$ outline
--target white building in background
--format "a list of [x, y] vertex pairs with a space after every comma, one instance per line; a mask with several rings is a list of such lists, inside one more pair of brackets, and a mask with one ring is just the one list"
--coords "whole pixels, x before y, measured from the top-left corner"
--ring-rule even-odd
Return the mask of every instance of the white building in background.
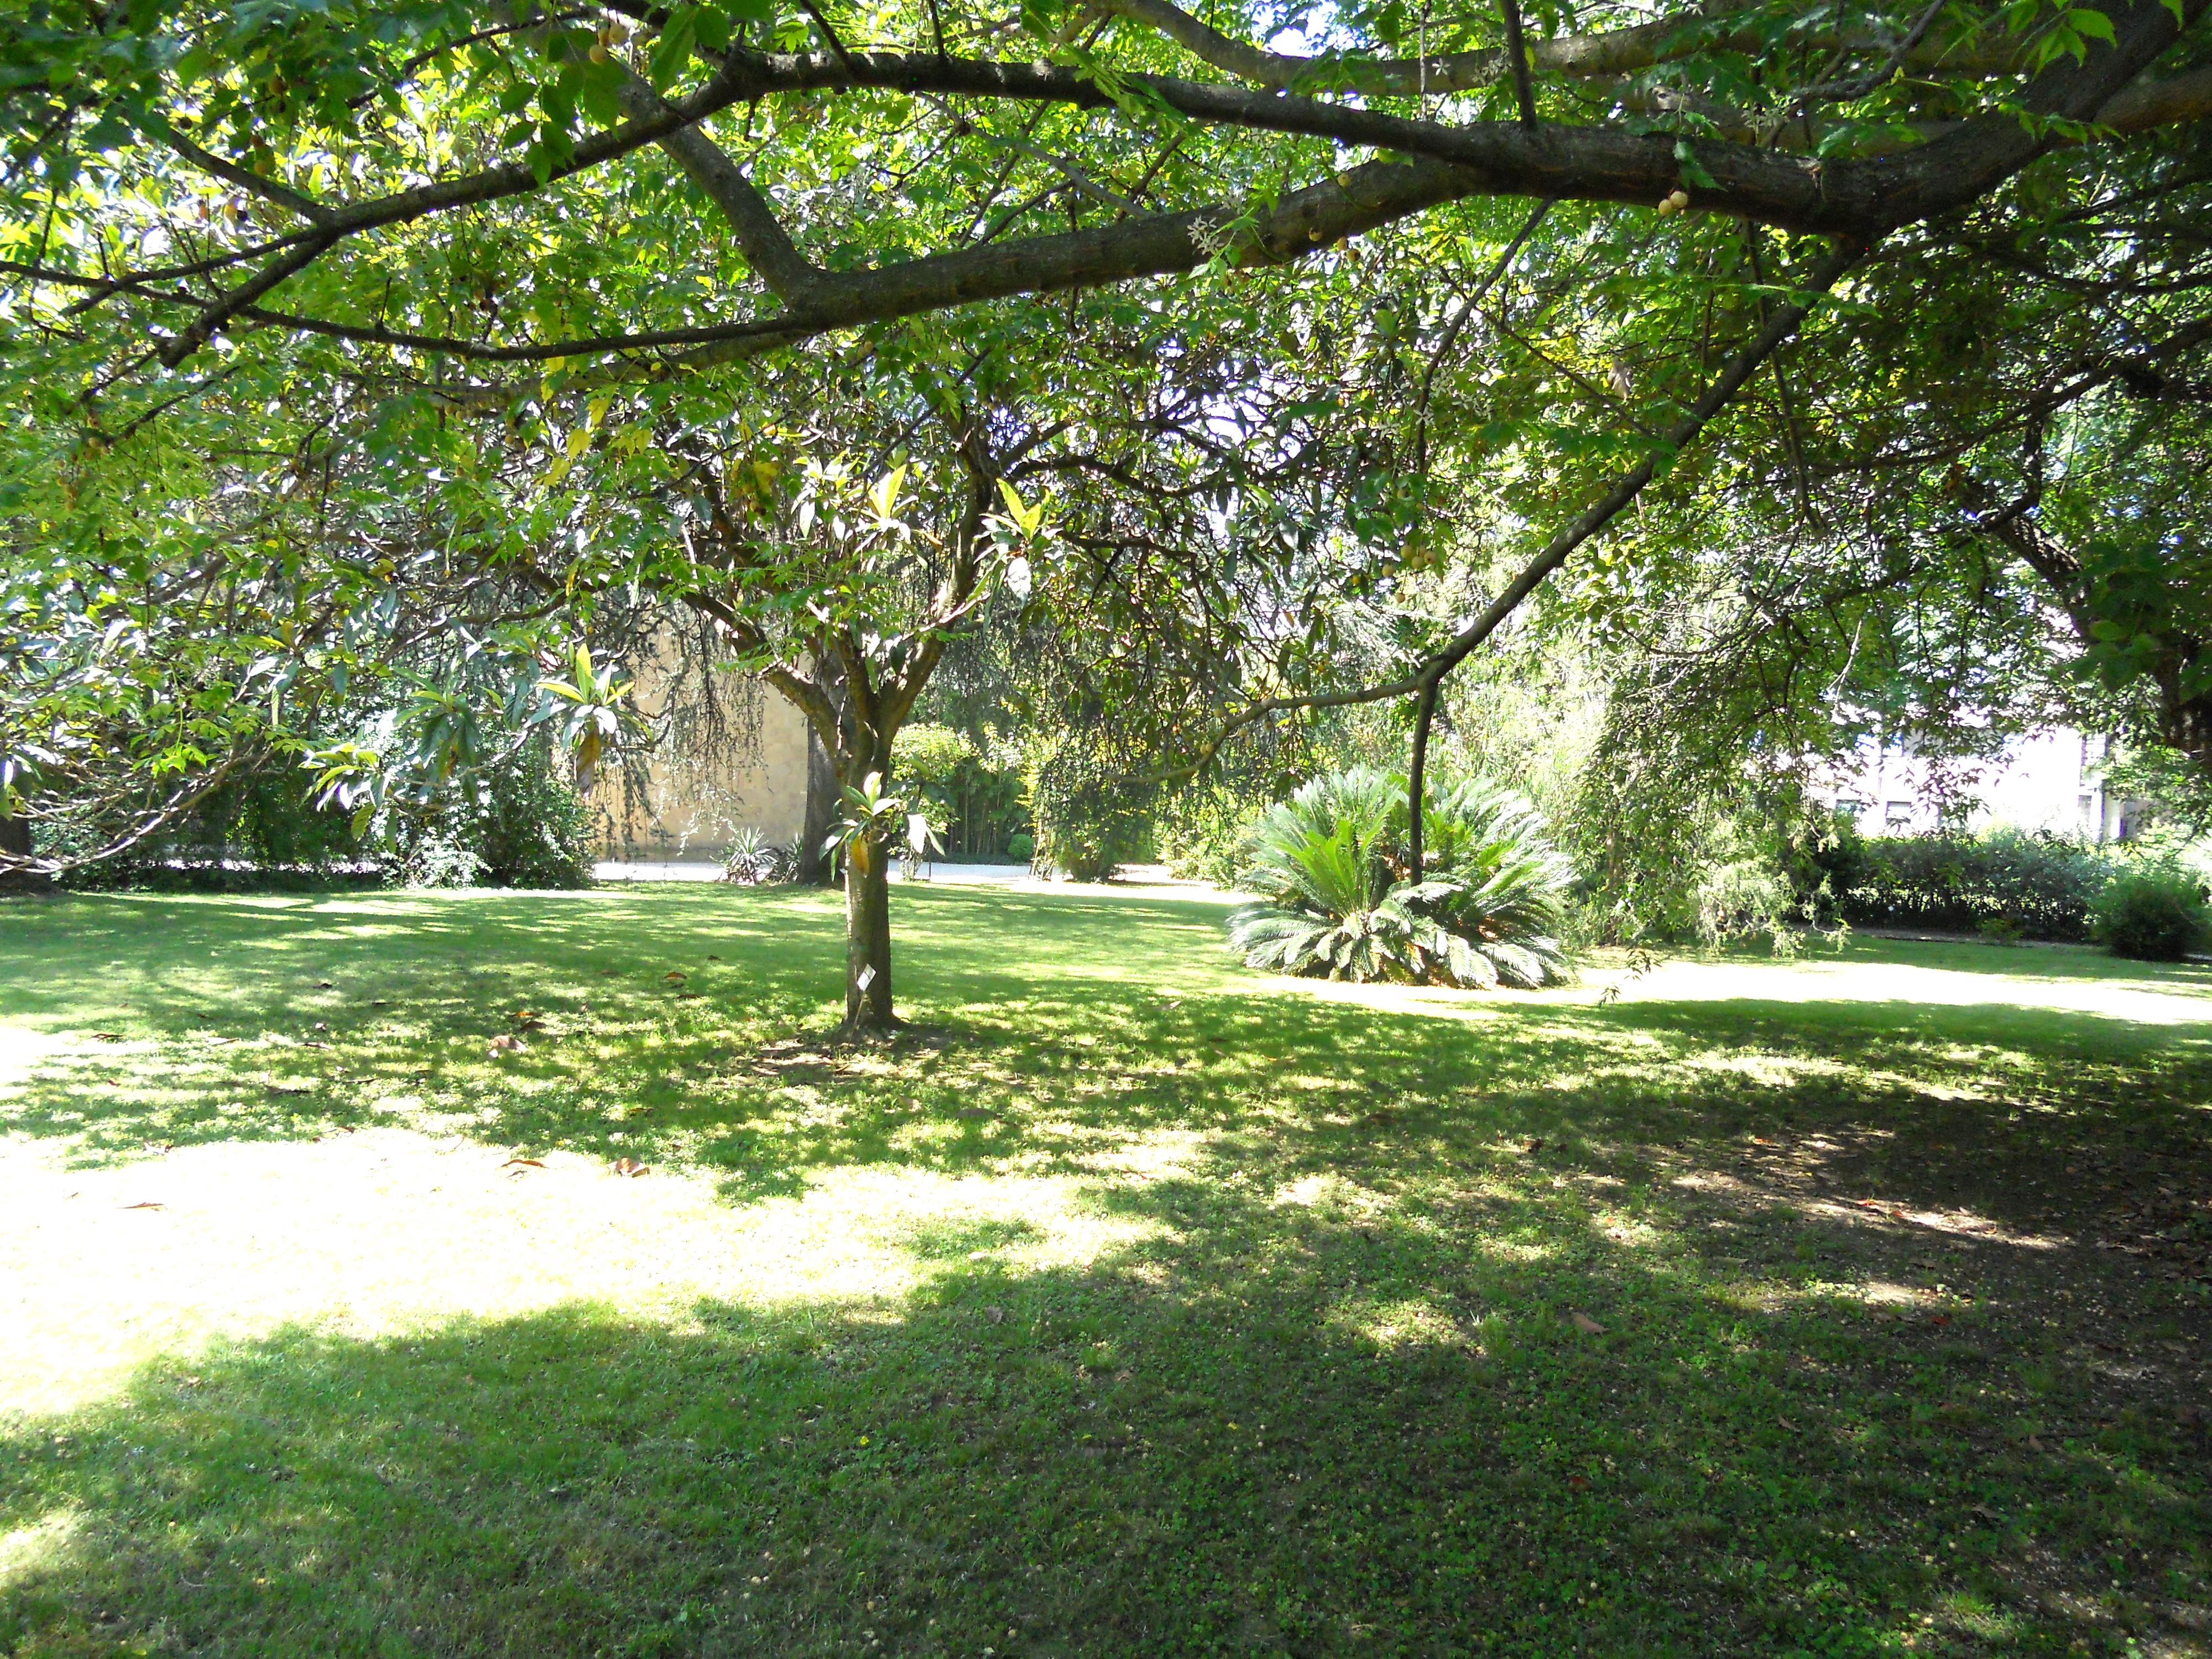
[[2110, 738], [2062, 727], [2033, 732], [2008, 743], [2000, 757], [1987, 763], [1931, 763], [1905, 746], [1864, 740], [1855, 758], [1837, 769], [1826, 792], [1838, 810], [1854, 817], [1865, 834], [1929, 834], [1948, 826], [1974, 830], [2006, 827], [2105, 842], [2127, 839], [2144, 822], [2151, 804], [2107, 793], [2101, 772], [2110, 750]]

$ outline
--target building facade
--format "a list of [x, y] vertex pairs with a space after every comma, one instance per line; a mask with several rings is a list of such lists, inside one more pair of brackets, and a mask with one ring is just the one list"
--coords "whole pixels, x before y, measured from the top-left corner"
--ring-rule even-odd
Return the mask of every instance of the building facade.
[[1905, 745], [1866, 740], [1853, 758], [1837, 769], [1824, 793], [1838, 811], [1855, 818], [1864, 833], [1881, 835], [1928, 834], [1949, 827], [1974, 830], [2001, 827], [2104, 842], [2126, 840], [2147, 820], [2152, 804], [2108, 793], [2101, 775], [2112, 746], [2109, 737], [2056, 726], [2013, 739], [1994, 762], [1978, 763], [1928, 760]]
[[625, 862], [720, 862], [740, 834], [756, 832], [763, 843], [794, 844], [805, 833], [810, 762], [809, 734], [805, 720], [787, 701], [749, 675], [701, 665], [707, 653], [686, 650], [672, 626], [655, 635], [649, 647], [625, 660], [632, 707], [659, 734], [652, 747], [620, 767], [606, 768], [587, 799], [597, 824], [599, 857]]

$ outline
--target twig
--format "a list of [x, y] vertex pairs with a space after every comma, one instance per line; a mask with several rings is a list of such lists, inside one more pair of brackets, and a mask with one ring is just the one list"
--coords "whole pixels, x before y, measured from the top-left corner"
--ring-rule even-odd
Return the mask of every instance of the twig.
[[[1504, 45], [1511, 71], [1521, 125], [1527, 128], [1535, 128], [1537, 118], [1522, 21], [1516, 0], [1501, 0], [1504, 25]], [[1946, 3], [1948, 0], [1937, 0], [1937, 4]]]

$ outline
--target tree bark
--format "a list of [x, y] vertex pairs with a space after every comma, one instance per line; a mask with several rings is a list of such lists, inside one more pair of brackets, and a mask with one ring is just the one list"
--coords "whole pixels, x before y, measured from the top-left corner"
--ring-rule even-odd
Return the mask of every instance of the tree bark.
[[889, 849], [871, 835], [858, 836], [848, 844], [845, 863], [848, 957], [845, 1028], [853, 1033], [888, 1031], [896, 1026], [892, 995], [888, 886]]
[[840, 790], [837, 769], [811, 721], [807, 730], [807, 773], [806, 796], [799, 862], [799, 881], [810, 885], [826, 885], [833, 879], [835, 872], [823, 849], [836, 815]]
[[[33, 855], [31, 828], [29, 821], [0, 811], [0, 858], [28, 860]], [[45, 878], [34, 875], [24, 869], [0, 864], [0, 890], [45, 886], [49, 884]]]
[[1434, 713], [1443, 676], [1441, 672], [1425, 684], [1420, 695], [1413, 737], [1408, 779], [1408, 849], [1409, 880], [1417, 884], [1424, 878], [1425, 812], [1425, 781], [1426, 756]]

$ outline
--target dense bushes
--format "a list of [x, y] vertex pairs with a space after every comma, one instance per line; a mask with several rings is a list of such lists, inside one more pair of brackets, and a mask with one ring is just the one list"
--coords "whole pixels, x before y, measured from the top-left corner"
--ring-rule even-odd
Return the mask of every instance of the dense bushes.
[[981, 744], [952, 726], [923, 723], [902, 727], [894, 738], [892, 775], [896, 784], [910, 796], [921, 796], [930, 804], [932, 819], [942, 818], [945, 856], [953, 859], [1013, 857], [1010, 843], [1026, 830], [1029, 821], [1018, 752], [987, 726]]
[[1041, 868], [1060, 871], [1079, 883], [1109, 879], [1124, 864], [1144, 858], [1152, 848], [1148, 808], [1150, 792], [1134, 780], [1129, 761], [1091, 732], [1066, 732], [1030, 744], [1026, 760], [1024, 791], [1033, 818], [1034, 863]]
[[2026, 938], [2076, 941], [2089, 937], [2092, 905], [2114, 872], [2116, 854], [2063, 838], [2002, 830], [1976, 836], [1863, 836], [1846, 823], [1826, 843], [1809, 847], [1801, 879], [1807, 886], [1825, 878], [1824, 902], [1843, 920], [1856, 926], [1915, 927], [1972, 933], [1991, 924], [2014, 923]]
[[594, 842], [588, 810], [556, 764], [550, 742], [541, 736], [454, 786], [424, 808], [406, 811], [387, 805], [357, 835], [348, 812], [319, 803], [311, 773], [289, 758], [275, 759], [213, 793], [170, 833], [133, 848], [127, 856], [79, 866], [65, 879], [80, 890], [160, 887], [266, 889], [367, 882], [438, 887], [489, 885], [548, 889], [590, 885]]
[[2092, 934], [2117, 955], [2148, 961], [2179, 961], [2212, 939], [2212, 908], [2208, 908], [2206, 889], [2192, 874], [2170, 865], [2124, 872], [2113, 877], [2092, 903]]
[[1253, 967], [1359, 981], [1378, 979], [1486, 988], [1503, 983], [1533, 988], [1568, 978], [1567, 963], [1557, 939], [1571, 872], [1550, 845], [1536, 812], [1518, 797], [1474, 780], [1431, 792], [1423, 817], [1427, 852], [1421, 881], [1410, 879], [1407, 782], [1395, 774], [1361, 768], [1316, 779], [1267, 812], [1252, 836], [1242, 885], [1261, 897], [1231, 915], [1231, 939]]
[[[118, 857], [76, 866], [63, 880], [79, 891], [142, 888], [233, 889], [325, 885], [333, 880], [377, 881], [381, 876], [369, 866], [343, 811], [317, 806], [312, 777], [294, 763], [280, 758], [242, 772], [206, 797], [163, 835], [140, 842]], [[66, 844], [40, 844], [40, 853], [59, 855], [91, 851]]]
[[484, 885], [540, 889], [588, 887], [592, 880], [593, 840], [589, 811], [572, 786], [555, 768], [550, 742], [540, 737], [480, 771], [471, 787], [456, 787], [423, 814], [387, 816], [376, 854], [389, 875], [410, 885], [437, 887]]

